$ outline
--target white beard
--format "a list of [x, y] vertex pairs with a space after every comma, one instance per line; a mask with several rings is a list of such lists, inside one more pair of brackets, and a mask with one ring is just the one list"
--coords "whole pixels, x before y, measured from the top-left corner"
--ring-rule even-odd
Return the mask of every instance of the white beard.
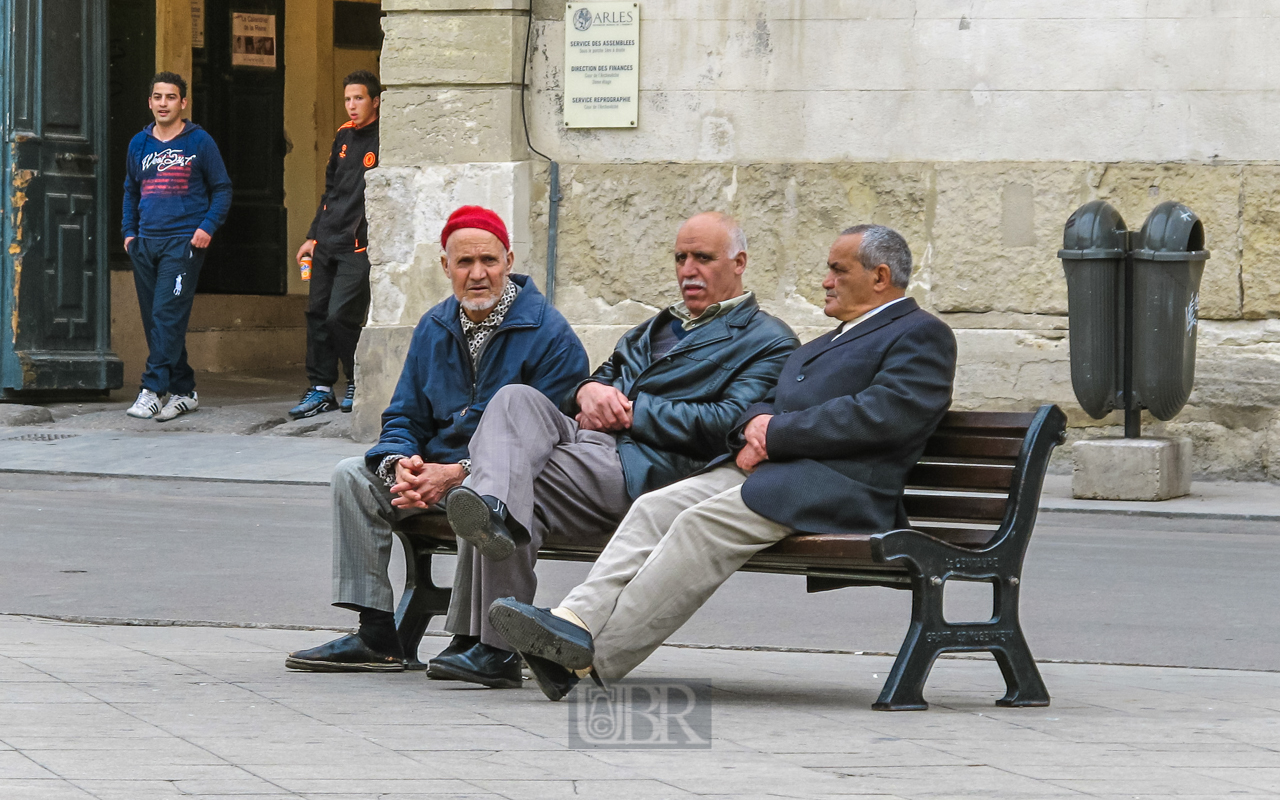
[[469, 311], [488, 311], [497, 305], [501, 298], [500, 294], [492, 297], [486, 300], [461, 300], [460, 303], [463, 308]]

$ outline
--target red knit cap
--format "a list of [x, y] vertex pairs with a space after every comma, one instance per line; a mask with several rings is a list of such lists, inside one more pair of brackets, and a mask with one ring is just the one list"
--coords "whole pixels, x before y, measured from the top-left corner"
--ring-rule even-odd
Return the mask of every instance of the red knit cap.
[[447, 242], [451, 234], [459, 229], [470, 228], [488, 231], [498, 238], [505, 249], [510, 250], [509, 238], [506, 227], [501, 219], [495, 212], [479, 206], [467, 205], [459, 208], [451, 214], [444, 227], [441, 234], [441, 248], [447, 247]]

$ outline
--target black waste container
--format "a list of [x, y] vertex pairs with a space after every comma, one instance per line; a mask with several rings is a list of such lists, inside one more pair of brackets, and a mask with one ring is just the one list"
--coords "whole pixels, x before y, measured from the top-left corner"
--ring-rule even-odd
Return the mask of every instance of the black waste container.
[[1124, 267], [1127, 244], [1127, 228], [1120, 214], [1108, 202], [1097, 200], [1083, 205], [1072, 214], [1065, 225], [1063, 247], [1058, 254], [1066, 274], [1068, 296], [1070, 358], [1073, 389], [1083, 409], [1093, 418], [1102, 418], [1115, 408], [1123, 406]]
[[1135, 402], [1160, 420], [1170, 420], [1185, 404], [1193, 387], [1198, 325], [1199, 288], [1209, 251], [1205, 250], [1203, 225], [1195, 213], [1184, 205], [1170, 201], [1159, 204], [1150, 214], [1133, 243], [1134, 372], [1133, 387]]

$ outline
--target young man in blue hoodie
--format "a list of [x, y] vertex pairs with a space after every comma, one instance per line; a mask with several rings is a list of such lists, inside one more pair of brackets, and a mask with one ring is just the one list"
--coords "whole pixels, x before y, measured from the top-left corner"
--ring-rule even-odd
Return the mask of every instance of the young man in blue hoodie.
[[225, 220], [232, 202], [232, 184], [214, 141], [201, 127], [181, 117], [187, 105], [187, 85], [183, 77], [169, 71], [154, 75], [148, 103], [155, 120], [131, 140], [127, 156], [122, 229], [125, 249], [133, 262], [136, 289], [149, 353], [138, 398], [127, 412], [132, 417], [165, 421], [198, 408], [194, 372], [188, 364], [185, 337], [200, 270], [212, 236]]

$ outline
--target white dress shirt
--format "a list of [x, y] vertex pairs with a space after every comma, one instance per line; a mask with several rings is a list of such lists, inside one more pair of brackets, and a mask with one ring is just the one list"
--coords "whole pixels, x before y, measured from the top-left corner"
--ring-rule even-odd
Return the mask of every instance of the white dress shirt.
[[899, 302], [906, 299], [905, 294], [904, 296], [888, 302], [874, 308], [854, 319], [842, 322], [838, 328], [836, 336], [831, 340], [834, 341], [850, 329], [874, 316], [878, 313]]

